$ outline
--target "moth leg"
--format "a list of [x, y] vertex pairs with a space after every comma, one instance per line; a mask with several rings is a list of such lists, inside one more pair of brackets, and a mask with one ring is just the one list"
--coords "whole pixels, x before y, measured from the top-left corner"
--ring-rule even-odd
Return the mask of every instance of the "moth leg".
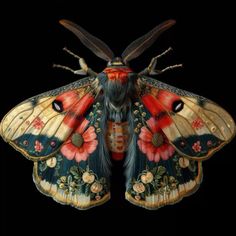
[[82, 69], [78, 70], [73, 70], [72, 68], [62, 65], [57, 64], [53, 64], [54, 69], [55, 68], [59, 68], [72, 72], [73, 74], [80, 75], [85, 75], [88, 73], [83, 70]]
[[155, 71], [156, 65], [157, 64], [157, 60], [159, 59], [170, 52], [170, 51], [174, 50], [170, 47], [162, 53], [153, 58], [152, 59], [149, 65], [149, 66], [139, 73], [139, 75], [153, 75], [152, 72]]
[[[174, 64], [176, 65], [172, 65], [165, 68], [161, 70], [154, 70], [155, 75], [163, 73], [169, 70], [171, 70], [177, 68], [183, 67], [183, 64]], [[152, 75], [154, 75], [153, 73]]]
[[80, 75], [87, 75], [87, 74], [92, 76], [96, 76], [98, 74], [92, 70], [92, 69], [88, 67], [84, 59], [75, 54], [71, 51], [65, 47], [65, 48], [62, 49], [77, 59], [78, 59], [79, 63], [81, 69], [77, 70], [74, 70], [69, 67], [61, 65], [55, 64], [54, 63], [53, 67], [58, 68], [64, 69], [69, 71], [73, 73], [73, 74]]
[[157, 75], [162, 73], [168, 70], [173, 69], [177, 67], [181, 67], [182, 65], [182, 64], [170, 66], [162, 70], [159, 70], [155, 69], [157, 64], [157, 60], [159, 59], [173, 50], [170, 46], [169, 48], [162, 53], [153, 58], [152, 59], [148, 67], [143, 70], [143, 71], [138, 74], [141, 75]]

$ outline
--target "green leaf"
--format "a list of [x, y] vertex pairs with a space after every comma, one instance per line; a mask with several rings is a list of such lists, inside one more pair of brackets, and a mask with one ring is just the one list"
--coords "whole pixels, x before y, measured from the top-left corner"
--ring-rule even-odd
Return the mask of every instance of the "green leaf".
[[73, 173], [77, 174], [78, 172], [78, 168], [76, 166], [72, 166], [70, 169], [70, 171], [73, 175]]
[[155, 175], [155, 180], [159, 180], [163, 177], [161, 175]]
[[73, 195], [76, 195], [74, 194], [79, 195], [79, 191], [76, 189], [75, 191], [74, 189]]
[[162, 166], [159, 166], [157, 170], [157, 174], [159, 175], [163, 175], [166, 171], [166, 168]]
[[89, 196], [90, 192], [90, 185], [88, 183], [85, 187], [85, 195], [88, 196]]
[[64, 158], [60, 155], [57, 156], [57, 161], [62, 161], [63, 159]]
[[79, 176], [78, 173], [72, 170], [72, 171], [69, 172], [74, 176], [74, 177]]
[[78, 173], [81, 175], [86, 171], [82, 168], [80, 166], [78, 169]]
[[152, 181], [151, 184], [154, 189], [156, 189], [158, 186], [158, 181], [154, 180], [156, 181]]
[[157, 167], [155, 167], [149, 171], [154, 175], [155, 175], [157, 171]]
[[73, 179], [80, 180], [81, 180], [81, 176], [77, 175], [72, 176], [75, 178]]
[[69, 187], [69, 192], [74, 193], [75, 191], [75, 190], [73, 187]]
[[67, 183], [70, 184], [72, 181], [72, 176], [70, 174], [67, 179]]
[[82, 186], [83, 184], [84, 186], [84, 183], [82, 179], [80, 177], [77, 181], [77, 184]]
[[136, 195], [136, 192], [132, 189], [131, 189], [128, 191], [132, 194], [130, 195]]
[[83, 194], [83, 190], [82, 186], [79, 186], [77, 189], [77, 191], [79, 195]]
[[164, 181], [165, 185], [167, 185], [169, 181], [168, 178], [168, 176], [166, 174], [163, 178], [163, 183]]
[[99, 182], [102, 184], [106, 184], [106, 180], [103, 176], [102, 178], [100, 178]]
[[39, 166], [39, 170], [42, 172], [46, 170], [47, 169], [47, 165], [46, 162], [41, 162]]
[[195, 161], [190, 160], [190, 163], [188, 167], [191, 172], [195, 172], [197, 168], [195, 164], [196, 164]]
[[160, 188], [159, 191], [160, 194], [163, 195], [165, 191], [164, 188]]
[[147, 184], [146, 187], [146, 191], [148, 196], [152, 195], [151, 194], [151, 190], [149, 184]]

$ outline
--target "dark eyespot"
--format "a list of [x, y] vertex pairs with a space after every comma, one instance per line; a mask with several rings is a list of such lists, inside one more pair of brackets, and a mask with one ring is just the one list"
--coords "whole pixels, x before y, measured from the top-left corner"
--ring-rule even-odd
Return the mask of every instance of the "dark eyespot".
[[59, 112], [63, 112], [63, 105], [61, 101], [59, 101], [55, 100], [54, 102], [53, 100], [52, 106], [55, 111]]
[[174, 101], [172, 105], [172, 111], [176, 113], [181, 111], [182, 110], [184, 106], [184, 102], [180, 100], [176, 100], [178, 101]]

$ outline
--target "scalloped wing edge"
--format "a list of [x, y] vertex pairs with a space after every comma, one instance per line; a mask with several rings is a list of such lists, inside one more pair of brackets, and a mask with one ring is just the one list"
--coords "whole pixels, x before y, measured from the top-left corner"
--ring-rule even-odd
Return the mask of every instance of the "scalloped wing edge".
[[110, 200], [110, 192], [106, 194], [103, 198], [99, 200], [93, 201], [90, 200], [89, 196], [83, 195], [74, 194], [74, 195], [65, 193], [64, 190], [58, 188], [56, 184], [52, 184], [46, 181], [41, 179], [37, 174], [38, 162], [34, 162], [33, 173], [33, 180], [39, 192], [51, 198], [58, 203], [62, 204], [63, 205], [69, 205], [77, 209], [82, 210], [86, 210], [91, 208], [97, 206], [101, 205]]
[[164, 197], [160, 194], [152, 195], [148, 197], [148, 201], [134, 199], [126, 190], [125, 195], [126, 200], [130, 202], [131, 204], [150, 210], [156, 210], [167, 205], [173, 205], [183, 200], [183, 198], [190, 196], [196, 192], [199, 188], [203, 180], [203, 173], [202, 162], [198, 160], [198, 167], [199, 169], [198, 174], [194, 181], [192, 180], [186, 183], [180, 185], [177, 190], [171, 190], [173, 191], [169, 194], [164, 195]]

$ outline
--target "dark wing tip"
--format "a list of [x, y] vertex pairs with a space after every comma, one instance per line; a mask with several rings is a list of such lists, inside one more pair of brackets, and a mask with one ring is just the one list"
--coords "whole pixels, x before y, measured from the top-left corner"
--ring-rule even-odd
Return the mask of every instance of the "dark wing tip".
[[60, 21], [59, 19], [59, 23], [63, 25], [64, 21], [67, 21], [65, 19], [61, 19]]
[[168, 29], [174, 25], [176, 24], [176, 20], [172, 19], [170, 19], [165, 21], [160, 25], [163, 25], [164, 28]]
[[69, 22], [71, 22], [65, 19], [61, 19], [60, 21], [59, 19], [59, 23], [64, 26], [68, 25]]
[[176, 20], [172, 19], [168, 19], [170, 20], [167, 20], [164, 22], [170, 26], [174, 25], [175, 23], [176, 25]]
[[73, 22], [69, 20], [63, 19], [59, 20], [59, 23], [66, 28], [70, 30], [72, 30], [72, 26], [74, 28], [79, 27], [77, 28], [81, 28], [81, 27], [77, 25]]

